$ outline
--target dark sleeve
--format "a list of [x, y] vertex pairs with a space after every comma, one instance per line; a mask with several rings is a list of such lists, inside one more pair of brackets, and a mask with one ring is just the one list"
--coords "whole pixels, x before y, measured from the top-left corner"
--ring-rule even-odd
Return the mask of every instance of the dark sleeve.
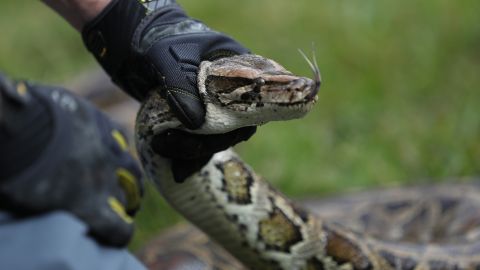
[[93, 270], [145, 270], [144, 266], [131, 254], [125, 249], [118, 249], [99, 245], [91, 238], [87, 236], [87, 228], [82, 222], [66, 212], [55, 212], [40, 216], [23, 219], [14, 219], [4, 212], [0, 212], [0, 255], [1, 269], [30, 270], [82, 270], [86, 269]]

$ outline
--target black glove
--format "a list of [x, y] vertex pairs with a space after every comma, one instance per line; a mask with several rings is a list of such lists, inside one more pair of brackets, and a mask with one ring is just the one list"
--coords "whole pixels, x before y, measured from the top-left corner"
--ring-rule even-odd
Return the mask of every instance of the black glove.
[[60, 88], [34, 85], [23, 82], [11, 82], [0, 74], [0, 150], [0, 208], [20, 217], [33, 215], [58, 210], [68, 211], [86, 223], [91, 234], [101, 243], [116, 246], [123, 246], [128, 243], [133, 233], [132, 217], [139, 207], [143, 189], [140, 170], [130, 153], [125, 137], [120, 128], [89, 103]]
[[169, 130], [154, 137], [152, 147], [155, 152], [163, 156], [172, 160], [172, 171], [176, 182], [182, 182], [188, 177], [205, 165], [216, 152], [222, 151], [240, 142], [248, 140], [256, 131], [256, 126], [242, 128], [223, 134], [206, 135], [194, 134], [179, 130]]
[[83, 37], [87, 47], [92, 52], [103, 67], [116, 83], [133, 97], [141, 101], [149, 91], [156, 89], [166, 99], [179, 120], [189, 129], [195, 129], [200, 127], [204, 121], [205, 109], [198, 92], [196, 78], [200, 62], [204, 60], [212, 60], [221, 57], [247, 53], [249, 51], [226, 35], [211, 30], [200, 22], [192, 19], [172, 0], [156, 0], [152, 1], [142, 0], [113, 0], [100, 15], [87, 25], [83, 31]]

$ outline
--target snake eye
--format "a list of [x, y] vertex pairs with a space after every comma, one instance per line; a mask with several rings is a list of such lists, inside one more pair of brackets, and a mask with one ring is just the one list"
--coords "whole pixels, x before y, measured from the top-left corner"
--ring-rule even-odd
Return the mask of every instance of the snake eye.
[[259, 93], [261, 89], [261, 87], [265, 85], [266, 83], [264, 79], [262, 78], [257, 78], [253, 80], [254, 84], [254, 92]]
[[264, 79], [260, 77], [261, 78], [258, 78], [254, 79], [254, 83], [257, 85], [262, 86], [266, 84], [265, 80]]

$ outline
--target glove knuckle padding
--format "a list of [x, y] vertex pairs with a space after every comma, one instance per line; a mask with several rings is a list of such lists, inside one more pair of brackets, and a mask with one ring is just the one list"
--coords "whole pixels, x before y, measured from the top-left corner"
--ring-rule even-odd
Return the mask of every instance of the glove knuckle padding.
[[[156, 75], [163, 78], [160, 87], [162, 94], [167, 100], [178, 118], [182, 122], [189, 128], [198, 128], [203, 122], [205, 111], [203, 103], [197, 89], [196, 82], [196, 76], [200, 62], [198, 54], [198, 45], [193, 43], [170, 44], [169, 40], [163, 40], [150, 48], [146, 53], [146, 58], [154, 65], [156, 70], [161, 70], [163, 73]], [[167, 50], [161, 48], [168, 48]]]

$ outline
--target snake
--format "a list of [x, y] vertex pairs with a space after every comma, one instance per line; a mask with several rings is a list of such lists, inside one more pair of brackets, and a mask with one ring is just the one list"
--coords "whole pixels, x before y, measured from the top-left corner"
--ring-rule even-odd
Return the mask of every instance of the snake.
[[[454, 184], [376, 191], [358, 195], [300, 204], [288, 198], [259, 175], [231, 148], [215, 154], [206, 164], [183, 182], [176, 182], [171, 171], [172, 161], [156, 153], [152, 143], [155, 136], [173, 128], [199, 134], [220, 134], [243, 127], [263, 125], [271, 121], [283, 121], [302, 118], [317, 104], [320, 81], [320, 73], [315, 60], [307, 60], [314, 73], [314, 78], [297, 76], [273, 60], [255, 54], [246, 54], [202, 62], [198, 70], [197, 85], [206, 109], [205, 123], [198, 130], [188, 130], [176, 117], [159, 91], [152, 91], [142, 104], [136, 118], [135, 137], [137, 151], [146, 174], [169, 204], [201, 231], [188, 227], [173, 232], [160, 242], [165, 250], [178, 248], [183, 253], [194, 250], [212, 262], [202, 264], [201, 259], [186, 269], [245, 269], [410, 270], [480, 270], [480, 184]], [[186, 237], [194, 240], [185, 242]], [[150, 257], [157, 251], [150, 251]]]

